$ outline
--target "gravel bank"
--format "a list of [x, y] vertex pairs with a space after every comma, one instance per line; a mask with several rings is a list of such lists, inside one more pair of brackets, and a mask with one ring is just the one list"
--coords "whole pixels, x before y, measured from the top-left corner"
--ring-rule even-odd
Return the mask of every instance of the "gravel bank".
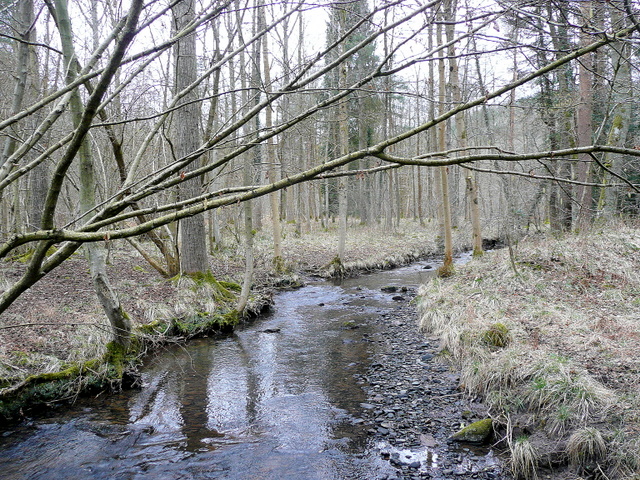
[[459, 375], [437, 359], [439, 339], [426, 337], [417, 330], [417, 315], [414, 304], [409, 301], [415, 297], [415, 293], [409, 290], [391, 313], [384, 313], [370, 320], [376, 322], [379, 333], [369, 341], [378, 342], [380, 347], [366, 375], [356, 377], [368, 394], [368, 402], [363, 404], [363, 418], [354, 421], [364, 423], [377, 453], [396, 469], [396, 474], [387, 479], [511, 479], [505, 460], [497, 457], [498, 452], [489, 446], [481, 447], [450, 442], [449, 437], [463, 426], [484, 418], [486, 413], [482, 405], [469, 400], [458, 388]]

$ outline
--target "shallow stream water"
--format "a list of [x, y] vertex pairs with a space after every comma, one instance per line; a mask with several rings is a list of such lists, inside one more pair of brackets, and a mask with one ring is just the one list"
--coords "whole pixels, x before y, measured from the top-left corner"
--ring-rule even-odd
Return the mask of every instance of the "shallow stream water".
[[[275, 479], [290, 480], [381, 479], [394, 476], [390, 464], [379, 455], [358, 419], [368, 398], [354, 378], [365, 375], [378, 344], [366, 338], [375, 335], [375, 324], [366, 324], [367, 317], [383, 315], [394, 307], [393, 296], [380, 290], [387, 285], [414, 287], [428, 280], [434, 269], [423, 262], [407, 267], [336, 282], [318, 281], [300, 289], [277, 294], [272, 312], [220, 339], [200, 339], [183, 346], [168, 348], [151, 358], [143, 370], [144, 388], [81, 401], [77, 405], [43, 418], [33, 419], [4, 432], [0, 438], [0, 478], [7, 480], [28, 479]], [[355, 322], [361, 326], [356, 330], [347, 327]]]

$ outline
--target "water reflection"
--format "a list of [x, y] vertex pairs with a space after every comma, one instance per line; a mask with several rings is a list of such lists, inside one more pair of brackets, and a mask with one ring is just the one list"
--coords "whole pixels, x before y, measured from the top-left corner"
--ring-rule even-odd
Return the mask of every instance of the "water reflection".
[[392, 472], [388, 463], [370, 451], [362, 427], [351, 421], [360, 411], [359, 404], [366, 401], [364, 391], [355, 383], [354, 374], [364, 375], [375, 347], [376, 330], [367, 319], [394, 308], [390, 295], [380, 293], [378, 284], [395, 283], [394, 278], [370, 276], [341, 285], [319, 284], [279, 295], [274, 313], [222, 340], [198, 339], [185, 347], [173, 347], [152, 359], [143, 372], [144, 389], [89, 401], [66, 413], [25, 426], [0, 441], [0, 468], [5, 479], [113, 479], [213, 478], [222, 479], [382, 479]]

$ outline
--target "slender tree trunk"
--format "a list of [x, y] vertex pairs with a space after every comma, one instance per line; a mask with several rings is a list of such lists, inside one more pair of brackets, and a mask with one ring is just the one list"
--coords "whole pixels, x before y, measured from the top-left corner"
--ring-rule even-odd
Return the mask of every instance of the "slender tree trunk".
[[[588, 54], [579, 60], [579, 102], [577, 112], [577, 122], [578, 146], [587, 146], [592, 144], [593, 129], [592, 125], [593, 107], [592, 72], [593, 54]], [[578, 207], [577, 222], [579, 228], [584, 229], [589, 225], [592, 217], [592, 187], [584, 185], [578, 185], [576, 189], [577, 209]], [[585, 154], [578, 157], [577, 180], [583, 184], [591, 181], [591, 159], [589, 155]], [[584, 1], [580, 7], [583, 17], [583, 26], [581, 42], [583, 46], [589, 44], [590, 39], [586, 29], [590, 28], [592, 16], [592, 7], [590, 1]]]
[[[18, 8], [17, 25], [16, 25], [20, 38], [25, 41], [18, 43], [17, 54], [15, 82], [11, 110], [12, 115], [18, 113], [21, 109], [25, 95], [29, 70], [30, 45], [26, 42], [32, 41], [33, 23], [34, 12], [33, 9], [33, 0], [23, 0], [17, 3]], [[0, 156], [0, 168], [15, 150], [18, 136], [19, 135], [15, 134], [6, 136], [2, 152]]]
[[[607, 145], [623, 147], [627, 139], [631, 118], [631, 107], [633, 100], [632, 81], [630, 63], [630, 47], [628, 42], [616, 42], [611, 45], [611, 61], [614, 71], [612, 86], [612, 102], [614, 106], [611, 121], [611, 125], [607, 139]], [[601, 189], [598, 201], [598, 211], [610, 216], [617, 214], [618, 201], [620, 193], [619, 187], [612, 185]], [[624, 157], [618, 154], [607, 153], [604, 157], [604, 164], [612, 174], [604, 172], [601, 183], [619, 183], [617, 176], [621, 175]], [[619, 28], [624, 21], [624, 16], [615, 8], [611, 8], [612, 23]]]
[[[104, 254], [97, 243], [87, 243], [84, 248], [88, 259], [93, 285], [104, 311], [110, 322], [114, 336], [114, 341], [126, 349], [130, 344], [131, 324], [129, 317], [122, 308], [116, 293], [111, 286], [107, 275]], [[89, 139], [86, 135], [78, 151], [80, 175], [80, 208], [82, 213], [92, 210], [96, 206], [95, 191], [94, 161]], [[73, 46], [73, 39], [67, 6], [67, 0], [55, 0], [56, 13], [65, 62], [67, 75], [66, 81], [71, 84], [75, 79], [75, 70], [73, 66], [76, 58]], [[70, 105], [73, 122], [76, 127], [80, 124], [83, 110], [82, 101], [78, 91], [74, 90], [71, 98]]]
[[[273, 241], [274, 253], [273, 262], [276, 273], [281, 273], [284, 269], [284, 263], [282, 253], [282, 240], [280, 218], [280, 204], [279, 206], [280, 192], [275, 191], [269, 194], [273, 235]], [[277, 176], [276, 157], [276, 148], [273, 138], [268, 138], [266, 147], [268, 170], [268, 178], [270, 183], [274, 183], [278, 180]], [[271, 80], [269, 58], [268, 37], [266, 34], [262, 39], [263, 67], [264, 82], [268, 96], [271, 86]], [[273, 110], [271, 106], [266, 107], [265, 122], [265, 128], [270, 131], [273, 127]], [[261, 9], [259, 27], [261, 31], [266, 25], [265, 14], [265, 9]]]
[[[24, 0], [17, 3], [16, 28], [20, 38], [25, 41], [18, 43], [17, 50], [15, 83], [12, 101], [11, 114], [16, 114], [21, 110], [25, 95], [29, 70], [30, 45], [26, 42], [32, 41], [34, 11], [33, 0]], [[6, 233], [11, 231], [18, 232], [15, 220], [19, 215], [20, 204], [15, 204], [20, 197], [15, 191], [11, 199], [4, 201], [0, 190], [0, 230]], [[12, 132], [11, 136], [7, 134], [0, 156], [0, 166], [1, 168], [16, 149], [17, 138], [21, 136], [19, 132]], [[10, 218], [13, 214], [14, 221], [12, 226]], [[17, 187], [20, 182], [16, 182]]]
[[[339, 223], [338, 246], [338, 251], [337, 255], [342, 263], [344, 259], [347, 231], [348, 200], [347, 191], [347, 181], [346, 177], [338, 177], [338, 209]], [[340, 103], [339, 110], [339, 124], [338, 128], [339, 150], [339, 155], [342, 156], [348, 154], [349, 144], [348, 117], [348, 105], [347, 101], [343, 99]], [[347, 65], [344, 61], [339, 68], [339, 88], [345, 88], [347, 83]], [[345, 23], [346, 19], [346, 15], [343, 11], [341, 18], [340, 32], [344, 32], [348, 29]], [[343, 52], [346, 51], [346, 46], [343, 41]]]
[[[243, 313], [248, 303], [253, 281], [254, 261], [254, 202], [248, 201], [243, 203], [244, 222], [243, 227], [243, 236], [245, 255], [245, 268], [241, 292], [238, 298], [236, 309], [239, 313]], [[248, 74], [243, 51], [240, 56], [241, 64], [240, 80], [242, 93], [242, 103], [246, 112], [249, 108], [250, 99], [247, 87], [250, 83], [254, 104], [258, 102], [260, 74], [259, 67], [260, 41], [254, 43], [253, 58], [251, 63], [250, 82], [246, 81]], [[243, 154], [243, 183], [248, 186], [254, 183], [254, 159], [260, 157], [259, 146], [255, 146], [256, 152], [253, 160], [250, 151]], [[259, 127], [259, 120], [256, 116], [253, 132], [250, 124], [245, 125], [244, 132], [247, 137], [258, 135]], [[261, 8], [261, 0], [256, 0], [256, 7]], [[236, 9], [239, 10], [239, 1], [236, 0]], [[254, 15], [254, 32], [257, 19]], [[240, 32], [240, 42], [244, 41]]]
[[[442, 196], [441, 174], [439, 169], [434, 169], [433, 171], [429, 170], [428, 177], [433, 180], [428, 183], [434, 186], [429, 189], [428, 197], [431, 215], [438, 220], [438, 232], [443, 245], [444, 243], [444, 206], [441, 200]], [[437, 100], [435, 84], [436, 72], [434, 66], [434, 62], [428, 62], [428, 97], [431, 99], [429, 105], [429, 114], [430, 118], [435, 118], [437, 113]], [[439, 148], [438, 135], [439, 130], [435, 128], [428, 129], [428, 146], [431, 151], [437, 151]], [[433, 21], [428, 24], [428, 49], [431, 51], [434, 47], [434, 40]]]
[[[440, 276], [450, 276], [453, 272], [453, 252], [452, 229], [448, 176], [448, 166], [439, 167], [440, 173], [440, 179], [444, 234], [444, 258], [443, 263], [438, 272]], [[438, 67], [439, 95], [438, 93], [439, 109], [439, 114], [442, 115], [446, 110], [446, 88], [445, 65], [445, 53], [442, 49], [439, 54]], [[438, 148], [441, 152], [446, 150], [446, 128], [447, 122], [440, 122], [437, 127], [438, 139]], [[440, 22], [436, 27], [438, 45], [442, 45], [442, 25]]]
[[[221, 116], [218, 98], [220, 87], [221, 67], [214, 72], [210, 92], [211, 98], [204, 135], [205, 140], [210, 140], [218, 124], [217, 119]], [[212, 253], [223, 245], [218, 215], [218, 209], [214, 209], [209, 212], [207, 226], [208, 226], [209, 252]], [[211, 62], [214, 63], [218, 62], [222, 56], [220, 52], [219, 43], [219, 24], [215, 23], [213, 27], [213, 31], [215, 46]], [[219, 172], [216, 170], [205, 175], [205, 184], [209, 186], [210, 192], [216, 189]], [[209, 163], [214, 163], [217, 159], [217, 154], [216, 150], [212, 150], [207, 154], [206, 158]]]
[[[560, 110], [555, 128], [558, 133], [558, 148], [575, 147], [573, 103], [575, 99], [573, 89], [574, 77], [571, 65], [567, 63], [557, 71], [558, 91], [557, 97], [561, 102], [554, 106]], [[557, 181], [553, 187], [551, 211], [551, 229], [558, 231], [567, 231], [571, 229], [572, 221], [572, 207], [571, 188]], [[550, 22], [549, 26], [557, 59], [561, 56], [563, 52], [570, 48], [566, 20], [568, 13], [561, 4], [557, 4], [562, 11], [556, 22]], [[572, 175], [570, 160], [559, 160], [554, 172], [559, 178], [570, 179]], [[555, 19], [553, 14], [554, 10], [548, 6], [548, 17]]]
[[[338, 208], [339, 224], [338, 247], [338, 256], [342, 262], [344, 259], [347, 231], [348, 198], [347, 193], [347, 181], [346, 177], [339, 177], [338, 182]], [[346, 102], [342, 103], [340, 117], [340, 155], [346, 155], [348, 151], [348, 138], [347, 113]]]
[[[500, 175], [500, 179], [506, 208], [506, 214], [504, 218], [504, 227], [508, 239], [511, 235], [511, 231], [518, 228], [518, 222], [516, 216], [517, 204], [513, 184], [513, 178], [509, 175]], [[508, 111], [509, 117], [507, 140], [508, 149], [514, 153], [516, 149], [515, 139], [516, 135], [516, 88], [510, 91]], [[518, 50], [514, 48], [512, 60], [512, 76], [513, 82], [518, 78]], [[513, 45], [517, 45], [519, 32], [517, 24], [513, 26], [512, 37], [511, 41]], [[495, 161], [496, 170], [501, 170], [499, 162]]]
[[[29, 228], [35, 230], [40, 228], [42, 215], [46, 199], [46, 194], [49, 182], [49, 166], [47, 162], [41, 162], [34, 168], [29, 177], [30, 181], [29, 224]], [[35, 102], [38, 97], [45, 97], [44, 92], [40, 91], [45, 89], [47, 78], [41, 80], [38, 71], [38, 59], [35, 51], [35, 47], [31, 46], [29, 58], [30, 78], [29, 87], [27, 91], [29, 101]], [[35, 115], [35, 120], [32, 124], [32, 128], [35, 132], [42, 120], [43, 114], [39, 113]], [[49, 51], [47, 50], [45, 59], [43, 62], [47, 69], [49, 62]]]
[[[455, 14], [457, 7], [457, 1], [453, 0], [448, 4], [450, 8], [446, 11], [448, 19], [446, 30], [447, 41], [450, 45], [448, 50], [450, 79], [449, 82], [451, 86], [452, 95], [452, 99], [455, 105], [462, 104], [462, 93], [460, 85], [459, 72], [458, 64], [455, 51], [454, 37]], [[481, 225], [480, 220], [478, 197], [478, 187], [472, 171], [467, 170], [466, 180], [467, 194], [470, 210], [472, 224], [473, 256], [479, 256], [483, 254]], [[467, 129], [464, 112], [455, 116], [458, 147], [462, 149], [462, 155], [467, 146]]]
[[[244, 224], [244, 229], [243, 233], [244, 239], [245, 261], [245, 268], [241, 292], [238, 298], [236, 309], [239, 313], [243, 313], [248, 303], [253, 280], [254, 262], [254, 249], [253, 240], [254, 236], [253, 221], [253, 209], [252, 202], [243, 202]], [[245, 163], [243, 173], [243, 179], [246, 185], [250, 185], [253, 180], [251, 173], [252, 162], [248, 154], [244, 156]]]

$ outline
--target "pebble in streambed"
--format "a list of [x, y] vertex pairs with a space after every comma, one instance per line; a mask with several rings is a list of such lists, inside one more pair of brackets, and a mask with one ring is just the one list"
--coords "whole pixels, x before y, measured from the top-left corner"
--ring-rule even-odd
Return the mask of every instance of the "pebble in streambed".
[[[392, 313], [373, 318], [379, 333], [369, 337], [368, 341], [378, 342], [380, 347], [367, 373], [356, 377], [367, 393], [368, 401], [361, 404], [363, 415], [353, 421], [365, 425], [377, 453], [395, 468], [395, 476], [388, 476], [387, 480], [424, 479], [512, 479], [503, 463], [488, 446], [482, 448], [448, 443], [449, 437], [461, 427], [483, 417], [482, 405], [471, 403], [458, 388], [460, 378], [437, 359], [438, 339], [428, 338], [418, 332], [415, 307], [407, 302], [397, 303]], [[415, 292], [407, 292], [407, 301], [415, 296]]]

